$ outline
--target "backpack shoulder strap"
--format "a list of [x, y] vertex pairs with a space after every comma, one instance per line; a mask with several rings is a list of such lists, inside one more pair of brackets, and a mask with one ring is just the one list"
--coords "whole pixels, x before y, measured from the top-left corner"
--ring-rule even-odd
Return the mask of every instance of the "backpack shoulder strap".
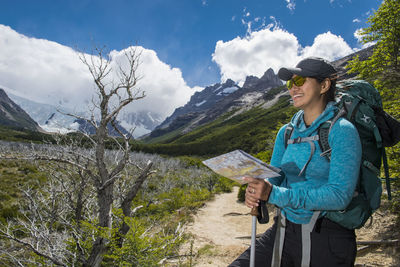
[[285, 148], [287, 148], [289, 139], [290, 139], [293, 133], [294, 128], [293, 127], [291, 123], [289, 123], [285, 129], [284, 134], [284, 142]]
[[346, 116], [347, 112], [346, 108], [342, 107], [334, 117], [330, 120], [326, 121], [319, 126], [318, 131], [319, 138], [318, 143], [322, 152], [322, 153], [319, 155], [325, 157], [329, 162], [331, 157], [331, 152], [332, 150], [329, 144], [328, 137], [329, 139], [329, 134], [335, 122], [341, 117]]
[[318, 143], [322, 152], [320, 155], [320, 156], [324, 157], [329, 161], [330, 161], [331, 153], [331, 148], [328, 141], [329, 133], [331, 128], [332, 122], [331, 120], [325, 122], [318, 128], [318, 132], [319, 138]]

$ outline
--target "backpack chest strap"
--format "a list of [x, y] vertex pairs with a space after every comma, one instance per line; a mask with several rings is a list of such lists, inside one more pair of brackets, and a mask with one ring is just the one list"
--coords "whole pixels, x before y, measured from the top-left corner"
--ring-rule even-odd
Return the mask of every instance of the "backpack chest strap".
[[318, 141], [319, 139], [319, 135], [313, 135], [315, 136], [303, 137], [299, 137], [291, 139], [288, 140], [288, 144], [296, 144], [306, 142]]

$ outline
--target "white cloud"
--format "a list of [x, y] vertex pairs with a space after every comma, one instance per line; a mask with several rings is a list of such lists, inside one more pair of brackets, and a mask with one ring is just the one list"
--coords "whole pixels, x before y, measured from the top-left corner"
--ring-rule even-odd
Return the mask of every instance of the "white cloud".
[[287, 7], [292, 13], [295, 9], [295, 5], [296, 7], [295, 0], [286, 0], [287, 4]]
[[213, 60], [219, 65], [222, 79], [223, 81], [229, 78], [241, 83], [245, 80], [246, 76], [250, 75], [261, 76], [271, 66], [275, 72], [283, 65], [288, 64], [293, 64], [298, 58], [297, 50], [300, 48], [296, 37], [292, 34], [280, 29], [273, 29], [267, 28], [262, 30], [251, 32], [250, 35], [244, 38], [238, 37], [228, 42], [217, 41], [215, 51], [212, 56]]
[[[170, 115], [174, 110], [174, 109], [185, 104], [194, 92], [186, 83], [183, 78], [181, 70], [177, 68], [173, 68], [160, 60], [155, 51], [143, 48], [144, 47], [136, 47], [141, 53], [140, 59], [141, 63], [139, 67], [138, 75], [142, 79], [137, 83], [140, 89], [145, 91], [146, 97], [143, 99], [132, 104], [131, 111], [150, 110], [165, 115], [163, 116]], [[112, 51], [110, 54], [115, 62], [120, 62], [124, 57], [124, 51]]]
[[353, 51], [350, 47], [344, 40], [341, 36], [335, 35], [328, 31], [327, 33], [319, 34], [314, 40], [312, 46], [305, 47], [302, 51], [302, 56], [305, 57], [312, 56], [316, 56], [324, 58], [331, 61], [345, 56], [353, 52]]
[[[253, 19], [250, 18], [251, 14], [248, 12], [246, 13], [244, 13], [241, 20], [243, 26], [244, 25], [245, 25], [247, 29], [246, 34], [248, 36], [250, 36], [253, 31], [258, 31], [258, 30], [266, 28], [266, 22], [266, 17], [256, 17]], [[274, 25], [274, 24], [270, 24], [272, 25], [268, 25], [267, 27], [273, 27]], [[274, 20], [275, 18], [271, 16], [271, 20]], [[278, 25], [276, 22], [275, 25], [277, 25]], [[243, 11], [246, 12], [246, 10]]]
[[268, 27], [258, 31], [254, 31], [249, 35], [243, 38], [239, 37], [226, 42], [218, 41], [213, 54], [213, 59], [220, 67], [221, 76], [222, 82], [229, 78], [241, 84], [245, 81], [246, 76], [251, 75], [259, 77], [270, 67], [276, 72], [283, 66], [294, 66], [300, 59], [310, 56], [317, 56], [325, 58], [329, 60], [334, 60], [354, 52], [342, 38], [329, 32], [318, 35], [311, 46], [302, 47], [299, 43], [295, 35], [284, 30], [279, 27], [272, 27], [270, 24]]
[[362, 43], [362, 49], [369, 47], [377, 43], [375, 42], [363, 43], [362, 42], [362, 35], [360, 33], [362, 29], [361, 27], [360, 29], [358, 29], [354, 32], [354, 36], [361, 45]]
[[[87, 69], [78, 58], [76, 51], [68, 47], [46, 40], [27, 37], [14, 31], [9, 27], [0, 24], [0, 85], [11, 88], [14, 94], [31, 99], [37, 102], [64, 106], [78, 110], [86, 109], [94, 94], [94, 85], [91, 77]], [[153, 50], [137, 47], [142, 53], [140, 58], [142, 63], [139, 68], [140, 75], [144, 77], [138, 82], [138, 87], [146, 92], [147, 96], [143, 99], [135, 102], [126, 107], [126, 111], [139, 111], [144, 110], [158, 113], [165, 117], [169, 115], [179, 106], [184, 105], [195, 91], [188, 86], [183, 79], [181, 71], [166, 64], [159, 59]], [[112, 60], [120, 60], [123, 51], [111, 51]]]
[[82, 64], [77, 56], [76, 52], [69, 48], [53, 42], [41, 39], [30, 38], [16, 32], [9, 27], [0, 24], [0, 83], [4, 86], [14, 89], [18, 95], [28, 97], [33, 100], [40, 103], [65, 103], [69, 104], [83, 98], [88, 95], [92, 88], [90, 84], [90, 75]]
[[360, 29], [362, 28], [358, 29], [355, 31], [353, 35], [354, 35], [354, 36], [358, 41], [359, 42], [361, 43], [362, 39], [360, 33], [362, 29]]
[[355, 23], [359, 23], [362, 21], [360, 19], [356, 18], [355, 20], [354, 18], [352, 22]]

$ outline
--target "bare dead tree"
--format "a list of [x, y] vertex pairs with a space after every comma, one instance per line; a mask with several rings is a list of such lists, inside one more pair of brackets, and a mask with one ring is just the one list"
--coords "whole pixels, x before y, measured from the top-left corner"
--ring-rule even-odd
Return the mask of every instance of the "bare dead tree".
[[[62, 171], [52, 173], [53, 178], [57, 179], [57, 185], [62, 193], [62, 198], [70, 207], [70, 212], [68, 216], [61, 215], [55, 204], [49, 208], [53, 213], [53, 217], [42, 218], [45, 220], [60, 220], [65, 222], [64, 228], [68, 226], [68, 217], [72, 215], [74, 225], [69, 225], [69, 232], [75, 240], [78, 254], [67, 256], [84, 266], [100, 266], [110, 240], [104, 235], [93, 235], [93, 243], [90, 251], [85, 251], [79, 243], [82, 237], [81, 220], [86, 219], [96, 223], [99, 229], [112, 229], [112, 210], [117, 198], [121, 200], [118, 204], [124, 216], [132, 216], [132, 201], [137, 194], [143, 183], [152, 173], [152, 162], [148, 160], [147, 165], [139, 168], [137, 173], [130, 174], [135, 180], [122, 196], [115, 196], [115, 182], [124, 176], [123, 172], [128, 166], [135, 165], [130, 158], [130, 139], [132, 133], [124, 134], [117, 126], [116, 120], [121, 110], [129, 104], [145, 97], [145, 93], [137, 88], [138, 77], [137, 72], [139, 65], [140, 52], [133, 48], [125, 49], [123, 61], [117, 62], [107, 59], [104, 54], [105, 50], [96, 48], [94, 53], [88, 55], [83, 53], [79, 55], [81, 62], [86, 65], [94, 81], [98, 98], [93, 100], [89, 116], [85, 117], [74, 114], [69, 115], [85, 121], [95, 128], [94, 135], [85, 134], [86, 139], [92, 149], [85, 150], [74, 144], [64, 144], [63, 148], [51, 153], [36, 151], [18, 158], [57, 163], [57, 169]], [[15, 241], [28, 248], [36, 254], [47, 259], [53, 264], [64, 266], [71, 260], [57, 257], [61, 254], [53, 254], [53, 249], [40, 250], [33, 246], [32, 242], [19, 238], [6, 228], [1, 231], [2, 236]], [[88, 218], [84, 209], [88, 202], [88, 198], [93, 192], [96, 196], [96, 204], [91, 203], [89, 209], [95, 214], [97, 218]], [[124, 222], [117, 230], [120, 234], [118, 243], [122, 244], [124, 235], [129, 231], [129, 226]], [[118, 150], [111, 152], [105, 148], [108, 140], [113, 140]], [[108, 131], [109, 124], [120, 136], [119, 140], [111, 138]], [[32, 221], [30, 226], [26, 225], [26, 229], [31, 229], [40, 222], [31, 220], [30, 216], [21, 221]], [[46, 221], [45, 228], [39, 231], [53, 231], [51, 227], [52, 222]], [[36, 235], [38, 231], [26, 234], [29, 236]], [[65, 174], [71, 174], [72, 169], [75, 175], [68, 175], [67, 181]], [[1, 158], [13, 158], [2, 154]], [[58, 195], [53, 191], [54, 196]]]
[[[96, 49], [97, 53], [96, 57], [82, 54], [80, 56], [81, 61], [87, 66], [98, 89], [98, 102], [93, 102], [94, 107], [97, 107], [100, 116], [98, 122], [96, 119], [96, 114], [92, 113], [91, 118], [82, 118], [96, 129], [94, 136], [88, 136], [94, 146], [96, 171], [95, 173], [88, 172], [89, 177], [93, 180], [97, 194], [98, 218], [98, 226], [102, 228], [110, 228], [112, 223], [111, 211], [112, 205], [115, 199], [114, 192], [114, 183], [116, 179], [120, 178], [120, 174], [130, 162], [129, 154], [130, 150], [129, 140], [130, 136], [122, 133], [115, 123], [119, 113], [124, 107], [132, 102], [145, 97], [144, 92], [137, 89], [136, 87], [138, 79], [137, 72], [140, 54], [134, 49], [127, 49], [124, 53], [124, 60], [128, 67], [123, 67], [122, 63], [116, 65], [116, 69], [111, 68], [111, 61], [104, 58], [102, 49]], [[122, 208], [124, 216], [130, 216], [131, 203], [145, 179], [152, 173], [151, 170], [152, 163], [150, 161], [137, 177], [136, 182], [123, 199]], [[115, 163], [111, 165], [107, 165], [106, 155], [106, 146], [105, 141], [109, 138], [108, 131], [108, 125], [111, 125], [123, 140], [122, 144], [116, 142], [119, 147], [120, 154]], [[106, 248], [108, 240], [103, 237], [97, 237], [92, 247], [86, 266], [99, 266]], [[120, 233], [126, 234], [127, 225], [124, 223]], [[116, 73], [118, 80], [116, 81], [109, 77], [111, 73]]]

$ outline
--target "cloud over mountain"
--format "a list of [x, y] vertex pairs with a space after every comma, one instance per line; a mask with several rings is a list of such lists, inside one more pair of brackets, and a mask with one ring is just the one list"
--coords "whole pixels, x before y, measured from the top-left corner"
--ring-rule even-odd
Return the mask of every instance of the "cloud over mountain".
[[[42, 103], [64, 106], [78, 111], [86, 109], [94, 94], [94, 84], [87, 67], [82, 64], [75, 50], [57, 43], [43, 39], [31, 38], [18, 33], [8, 26], [0, 25], [0, 82], [2, 86], [13, 89], [12, 93]], [[194, 92], [185, 82], [179, 69], [173, 68], [160, 60], [155, 51], [139, 47], [135, 48], [141, 53], [139, 71], [139, 76], [142, 77], [138, 84], [138, 88], [145, 91], [146, 97], [128, 106], [125, 111], [132, 112], [144, 110], [154, 112], [166, 117], [177, 107], [186, 103]], [[124, 51], [110, 51], [110, 59], [119, 61]]]
[[301, 50], [301, 56], [304, 57], [313, 56], [317, 56], [325, 58], [332, 61], [336, 59], [341, 58], [355, 51], [347, 44], [341, 36], [338, 36], [329, 32], [321, 34], [315, 37], [313, 45], [305, 47]]
[[336, 35], [329, 32], [321, 34], [315, 37], [313, 44], [310, 46], [302, 47], [296, 36], [278, 27], [273, 27], [272, 24], [261, 30], [251, 32], [245, 37], [238, 37], [229, 41], [218, 41], [213, 54], [213, 60], [220, 66], [221, 77], [223, 81], [229, 78], [240, 83], [244, 82], [246, 76], [250, 75], [261, 76], [269, 66], [276, 72], [283, 66], [293, 66], [302, 58], [309, 56], [318, 56], [323, 57], [329, 60], [334, 60], [354, 52], [342, 37]]
[[229, 78], [242, 83], [248, 75], [260, 76], [270, 67], [276, 72], [278, 68], [293, 61], [297, 58], [297, 52], [299, 45], [296, 37], [292, 34], [280, 29], [271, 30], [270, 27], [262, 30], [253, 32], [248, 36], [242, 38], [238, 37], [232, 40], [226, 42], [220, 41], [217, 42], [213, 56], [213, 60], [219, 65], [222, 79], [223, 81]]
[[176, 107], [183, 105], [190, 99], [190, 97], [195, 91], [189, 87], [183, 79], [181, 70], [177, 68], [173, 68], [160, 60], [155, 51], [138, 46], [139, 47], [130, 47], [120, 51], [111, 51], [110, 55], [114, 63], [119, 62], [124, 59], [124, 51], [130, 49], [135, 49], [140, 55], [140, 62], [138, 70], [138, 78], [139, 76], [138, 88], [145, 91], [146, 98], [133, 103], [135, 111], [146, 110], [159, 111], [155, 113], [161, 113], [164, 115], [168, 115], [172, 113]]
[[76, 52], [72, 49], [54, 42], [42, 39], [30, 38], [16, 32], [9, 27], [0, 25], [0, 81], [1, 85], [15, 90], [15, 94], [25, 97], [29, 97], [32, 100], [43, 103], [64, 104], [70, 104], [83, 96], [87, 96], [89, 91], [91, 91], [90, 75], [77, 56]]

